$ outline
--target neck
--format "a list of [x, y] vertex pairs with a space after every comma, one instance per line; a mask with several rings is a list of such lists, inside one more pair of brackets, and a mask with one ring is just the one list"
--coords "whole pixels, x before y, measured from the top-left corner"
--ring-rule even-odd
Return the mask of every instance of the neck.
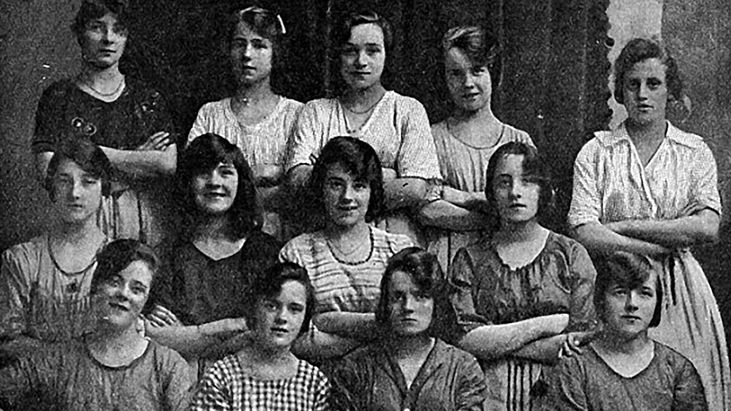
[[455, 120], [462, 122], [463, 121], [478, 121], [490, 124], [499, 122], [499, 121], [492, 111], [490, 104], [486, 104], [485, 106], [478, 110], [474, 111], [467, 111], [460, 107], [455, 107], [452, 116]]
[[641, 333], [631, 338], [628, 338], [608, 332], [602, 338], [598, 339], [596, 343], [604, 350], [612, 353], [628, 355], [637, 354], [646, 349], [652, 343], [648, 335], [646, 330]]
[[370, 236], [370, 230], [368, 225], [364, 220], [352, 226], [341, 226], [328, 222], [324, 231], [327, 237], [331, 240], [339, 241], [340, 240], [361, 239]]
[[194, 232], [194, 239], [199, 240], [235, 240], [235, 239], [231, 232], [228, 214], [220, 215], [213, 216], [207, 215], [203, 217], [204, 221], [200, 222], [197, 226]]
[[274, 348], [265, 346], [254, 338], [253, 340], [253, 344], [248, 345], [243, 349], [248, 352], [250, 358], [256, 363], [276, 366], [288, 363], [293, 358], [289, 346], [285, 347], [278, 347]]
[[115, 83], [121, 80], [123, 76], [119, 69], [118, 64], [115, 64], [109, 67], [103, 68], [99, 68], [89, 64], [84, 64], [81, 72], [78, 77], [83, 82], [91, 84], [100, 83], [106, 83], [113, 82]]
[[379, 81], [371, 86], [363, 89], [355, 89], [349, 88], [342, 94], [341, 98], [342, 102], [350, 106], [354, 106], [358, 105], [363, 106], [371, 106], [380, 100], [386, 92], [385, 89]]
[[418, 356], [429, 352], [435, 342], [434, 338], [430, 337], [427, 333], [422, 333], [412, 336], [392, 336], [388, 343], [388, 349], [394, 358], [401, 358]]
[[539, 224], [535, 218], [528, 221], [517, 223], [501, 222], [501, 226], [496, 235], [501, 241], [515, 243], [528, 241], [535, 238], [545, 229]]
[[640, 124], [628, 119], [625, 123], [626, 129], [635, 146], [639, 143], [657, 142], [658, 141], [664, 139], [666, 134], [667, 124], [665, 120], [652, 122], [647, 124]]
[[261, 81], [253, 84], [240, 84], [234, 96], [234, 98], [238, 104], [251, 105], [268, 99], [275, 95], [271, 89], [269, 76]]
[[58, 225], [52, 233], [53, 238], [62, 240], [65, 242], [75, 244], [83, 244], [96, 239], [99, 235], [103, 235], [96, 223], [92, 218], [85, 221], [77, 223], [68, 223], [64, 222]]
[[103, 320], [99, 320], [96, 331], [92, 335], [89, 344], [97, 351], [101, 353], [117, 353], [127, 351], [143, 338], [135, 329], [134, 325], [121, 330], [112, 327]]

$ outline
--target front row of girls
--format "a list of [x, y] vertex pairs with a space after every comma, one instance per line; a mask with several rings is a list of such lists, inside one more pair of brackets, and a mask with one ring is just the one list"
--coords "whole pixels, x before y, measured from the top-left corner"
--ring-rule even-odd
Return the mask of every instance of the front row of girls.
[[[597, 295], [591, 296], [595, 273], [585, 250], [578, 243], [541, 227], [537, 217], [551, 202], [551, 184], [533, 146], [511, 142], [499, 148], [489, 163], [486, 198], [497, 212], [496, 232], [491, 239], [460, 250], [446, 279], [436, 256], [412, 245], [406, 236], [387, 233], [365, 223], [382, 211], [382, 172], [376, 152], [368, 144], [350, 137], [336, 137], [326, 144], [309, 181], [316, 215], [323, 223], [323, 229], [294, 238], [277, 255], [276, 240], [260, 232], [252, 174], [236, 147], [212, 133], [193, 141], [180, 162], [197, 162], [179, 176], [189, 202], [190, 233], [178, 240], [162, 264], [149, 248], [134, 240], [107, 241], [103, 234], [90, 267], [75, 275], [57, 271], [42, 280], [61, 288], [59, 300], [36, 301], [38, 291], [17, 290], [10, 307], [17, 333], [13, 343], [31, 343], [28, 350], [16, 356], [0, 374], [0, 405], [13, 410], [51, 403], [64, 409], [84, 408], [111, 409], [181, 409], [191, 402], [193, 409], [328, 409], [460, 409], [530, 408], [530, 387], [539, 380], [542, 365], [554, 363], [563, 355], [570, 357], [536, 383], [542, 406], [563, 409], [568, 404], [623, 404], [634, 398], [615, 389], [598, 391], [593, 386], [625, 387], [627, 393], [649, 390], [663, 395], [660, 409], [706, 409], [703, 386], [692, 364], [679, 353], [647, 337], [647, 326], [657, 324], [662, 300], [659, 278], [646, 258], [630, 255], [645, 265], [607, 264], [598, 277]], [[108, 181], [109, 163], [101, 150], [86, 140], [68, 140], [49, 165], [48, 187], [65, 233], [96, 233], [95, 214]], [[26, 324], [63, 327], [77, 318], [85, 320], [82, 334], [50, 344]], [[6, 251], [5, 258], [26, 256], [35, 244], [42, 258], [53, 259], [52, 242], [35, 240]], [[26, 321], [25, 315], [43, 313], [35, 307], [72, 307], [78, 300], [82, 305], [65, 314], [57, 312], [62, 322]], [[177, 352], [165, 347], [174, 348], [200, 368], [198, 386], [193, 391], [194, 373]], [[218, 241], [228, 252], [216, 258], [207, 247]], [[245, 251], [249, 240], [267, 253], [269, 257]], [[17, 282], [38, 288], [37, 279], [16, 277]], [[593, 301], [604, 329], [597, 336]], [[140, 316], [150, 294], [155, 297], [145, 316]], [[230, 301], [233, 306], [227, 313], [218, 301]], [[325, 374], [306, 361], [322, 364]], [[360, 243], [347, 241], [364, 236]]]

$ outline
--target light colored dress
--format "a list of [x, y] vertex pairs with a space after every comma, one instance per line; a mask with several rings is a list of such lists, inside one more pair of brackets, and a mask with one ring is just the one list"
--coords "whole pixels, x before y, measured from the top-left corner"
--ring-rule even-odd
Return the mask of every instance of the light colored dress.
[[[314, 165], [322, 149], [330, 139], [340, 136], [350, 136], [366, 142], [374, 148], [379, 157], [382, 167], [393, 169], [399, 178], [413, 177], [425, 179], [433, 179], [440, 178], [439, 166], [426, 112], [423, 106], [415, 99], [401, 95], [393, 91], [387, 91], [374, 108], [370, 117], [358, 130], [351, 130], [346, 119], [344, 109], [338, 99], [319, 99], [308, 102], [299, 117], [294, 136], [290, 144], [286, 166], [287, 170], [299, 164]], [[402, 209], [388, 214], [385, 219], [377, 224], [379, 228], [392, 232], [409, 235], [416, 244], [426, 245], [420, 227]]]
[[0, 408], [9, 404], [14, 409], [37, 410], [84, 410], [177, 411], [187, 410], [193, 380], [185, 360], [176, 352], [150, 340], [144, 354], [126, 366], [112, 367], [102, 364], [91, 355], [83, 340], [75, 341], [49, 346], [0, 371]]
[[[280, 96], [279, 100], [274, 110], [261, 121], [255, 124], [249, 125], [240, 123], [231, 107], [231, 98], [227, 98], [214, 102], [206, 103], [199, 111], [188, 137], [188, 143], [204, 133], [216, 133], [238, 147], [251, 167], [262, 166], [275, 166], [284, 167], [285, 161], [286, 145], [293, 133], [297, 118], [303, 106], [300, 102]], [[274, 209], [264, 209], [264, 220], [263, 231], [282, 241], [287, 239], [286, 229], [282, 225], [279, 213]]]
[[647, 367], [634, 376], [629, 378], [620, 375], [607, 365], [591, 346], [587, 347], [585, 353], [564, 358], [554, 367], [547, 369], [533, 390], [535, 409], [545, 411], [584, 410], [631, 410], [654, 411], [680, 410], [687, 411], [704, 411], [708, 409], [699, 375], [689, 360], [665, 345], [654, 342], [654, 355]]
[[273, 411], [328, 411], [330, 385], [326, 377], [319, 369], [303, 360], [298, 360], [298, 368], [294, 377], [272, 380], [261, 380], [246, 374], [239, 358], [235, 355], [230, 355], [215, 363], [205, 374], [191, 403], [190, 410], [195, 411], [223, 410], [254, 411], [264, 410]]
[[95, 325], [90, 306], [90, 293], [92, 276], [97, 265], [95, 261], [82, 271], [73, 273], [64, 272], [55, 262], [49, 250], [49, 236], [45, 234], [24, 243], [18, 244], [3, 252], [0, 273], [0, 337], [10, 339], [22, 336], [33, 338], [45, 342], [61, 342], [70, 340], [92, 330]]
[[[486, 171], [490, 158], [499, 147], [509, 142], [522, 141], [534, 145], [530, 137], [526, 132], [503, 123], [498, 137], [494, 145], [486, 146], [475, 146], [461, 141], [450, 132], [446, 120], [432, 126], [432, 131], [444, 184], [461, 191], [470, 192], [484, 192], [486, 181]], [[444, 272], [448, 272], [449, 266], [456, 253], [459, 249], [477, 241], [486, 234], [484, 230], [480, 230], [461, 232], [452, 232], [431, 227], [428, 231], [429, 244], [428, 250], [437, 256]], [[485, 138], [492, 142], [493, 138]]]
[[[670, 220], [690, 215], [700, 210], [709, 209], [721, 214], [721, 206], [717, 186], [716, 164], [711, 151], [699, 136], [681, 131], [668, 122], [667, 135], [647, 165], [643, 167], [638, 154], [623, 124], [615, 131], [597, 132], [594, 138], [583, 147], [575, 162], [573, 197], [568, 219], [572, 228], [588, 223], [606, 223], [632, 219]], [[729, 369], [727, 345], [721, 318], [714, 295], [700, 265], [687, 248], [676, 248], [671, 254], [654, 260], [663, 285], [664, 297], [661, 322], [658, 327], [649, 330], [652, 338], [671, 347], [690, 359], [700, 374], [710, 409], [715, 410], [731, 409], [731, 373]]]
[[[577, 241], [550, 231], [545, 245], [537, 257], [525, 266], [513, 270], [502, 261], [491, 239], [463, 248], [457, 253], [448, 278], [448, 302], [451, 309], [440, 319], [449, 340], [456, 343], [472, 330], [488, 324], [505, 324], [546, 315], [569, 314], [568, 331], [585, 331], [594, 327], [596, 317], [593, 302], [593, 289], [596, 273], [587, 251]], [[542, 367], [541, 363], [519, 358], [507, 357], [488, 361], [482, 360], [481, 365], [484, 370], [487, 388], [486, 410], [530, 410], [531, 404], [530, 389], [539, 377]]]

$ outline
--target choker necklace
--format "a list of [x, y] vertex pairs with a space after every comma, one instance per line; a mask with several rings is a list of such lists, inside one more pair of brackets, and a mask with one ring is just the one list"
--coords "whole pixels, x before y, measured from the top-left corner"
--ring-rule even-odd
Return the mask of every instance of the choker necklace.
[[125, 82], [124, 76], [119, 82], [118, 86], [116, 87], [114, 91], [107, 93], [100, 92], [100, 91], [93, 87], [91, 83], [85, 81], [82, 83], [95, 93], [100, 96], [105, 97], [110, 97], [117, 94], [122, 88], [124, 86]]

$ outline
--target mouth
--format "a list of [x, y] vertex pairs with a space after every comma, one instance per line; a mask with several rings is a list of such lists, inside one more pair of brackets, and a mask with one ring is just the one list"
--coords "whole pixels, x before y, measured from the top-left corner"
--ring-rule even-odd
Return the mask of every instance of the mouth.
[[641, 319], [640, 317], [632, 315], [624, 315], [620, 317], [625, 320], [634, 321], [640, 321]]
[[522, 204], [512, 204], [508, 207], [511, 209], [521, 209], [526, 208], [526, 205]]
[[273, 332], [271, 333], [280, 334], [288, 334], [289, 332], [289, 330], [285, 328], [277, 327], [273, 327], [269, 329]]
[[216, 199], [229, 197], [228, 196], [228, 194], [224, 192], [209, 192], [204, 194], [204, 196], [207, 198], [212, 198]]
[[467, 94], [463, 94], [463, 98], [467, 100], [476, 99], [479, 95], [479, 93], [465, 93]]
[[120, 303], [112, 302], [110, 302], [109, 305], [112, 308], [116, 310], [119, 310], [127, 312], [130, 311], [130, 308]]
[[360, 71], [355, 71], [350, 73], [354, 76], [367, 76], [371, 74], [370, 72]]

